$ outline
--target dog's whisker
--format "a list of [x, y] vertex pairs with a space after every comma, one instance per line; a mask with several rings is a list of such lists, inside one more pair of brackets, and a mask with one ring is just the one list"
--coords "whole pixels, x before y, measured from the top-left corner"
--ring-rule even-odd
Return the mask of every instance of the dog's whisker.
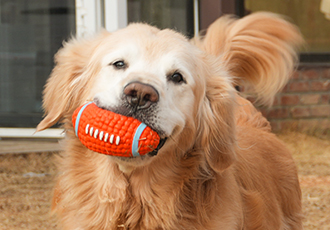
[[241, 150], [248, 150], [254, 147], [256, 144], [254, 144], [248, 147], [244, 148], [245, 147], [240, 147], [239, 143], [238, 145], [237, 143], [237, 148], [239, 148]]

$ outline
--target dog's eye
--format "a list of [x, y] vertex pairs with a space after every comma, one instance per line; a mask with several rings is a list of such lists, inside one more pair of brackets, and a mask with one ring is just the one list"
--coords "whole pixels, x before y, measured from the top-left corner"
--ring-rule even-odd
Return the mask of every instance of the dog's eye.
[[184, 78], [183, 77], [179, 72], [176, 72], [170, 76], [169, 79], [171, 81], [175, 83], [180, 83], [185, 82]]
[[121, 60], [119, 61], [117, 61], [111, 64], [117, 69], [125, 69], [127, 66], [125, 62]]

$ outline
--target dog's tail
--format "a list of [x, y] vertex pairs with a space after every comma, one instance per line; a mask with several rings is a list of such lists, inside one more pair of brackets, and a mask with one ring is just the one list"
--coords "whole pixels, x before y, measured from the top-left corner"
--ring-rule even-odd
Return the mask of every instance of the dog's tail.
[[193, 42], [203, 50], [210, 54], [218, 57], [220, 62], [226, 65], [230, 73], [235, 79], [235, 84], [240, 85], [244, 85], [247, 83], [252, 86], [257, 100], [259, 102], [266, 105], [271, 105], [277, 92], [283, 88], [292, 74], [298, 59], [297, 56], [297, 48], [304, 43], [298, 28], [293, 25], [276, 14], [261, 12], [252, 14], [241, 19], [237, 19], [231, 16], [225, 16], [220, 18], [210, 25], [205, 36], [194, 38]]

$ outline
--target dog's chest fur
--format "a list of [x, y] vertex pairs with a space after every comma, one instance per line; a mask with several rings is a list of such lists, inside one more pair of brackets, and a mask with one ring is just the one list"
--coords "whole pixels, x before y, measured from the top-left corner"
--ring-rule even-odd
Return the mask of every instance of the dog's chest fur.
[[[118, 165], [106, 156], [88, 151], [83, 152], [77, 151], [63, 156], [64, 172], [60, 177], [60, 181], [70, 181], [70, 183], [62, 183], [67, 187], [61, 187], [62, 193], [58, 208], [63, 214], [80, 209], [78, 225], [95, 227], [95, 229], [134, 229], [194, 229], [198, 222], [201, 229], [206, 227], [209, 220], [218, 202], [215, 197], [217, 192], [215, 175], [209, 174], [200, 167], [199, 153], [180, 159], [173, 157], [176, 161], [167, 162], [155, 161], [153, 165], [135, 169], [129, 176], [120, 171]], [[73, 144], [72, 149], [77, 149], [78, 142], [68, 141]], [[202, 200], [198, 204], [193, 200]], [[205, 207], [197, 206], [204, 203]]]

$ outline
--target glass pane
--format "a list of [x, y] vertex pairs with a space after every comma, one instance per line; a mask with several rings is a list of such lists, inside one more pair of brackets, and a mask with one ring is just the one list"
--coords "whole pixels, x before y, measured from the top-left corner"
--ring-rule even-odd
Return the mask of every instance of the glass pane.
[[167, 28], [171, 28], [176, 30], [188, 36], [193, 36], [194, 21], [193, 14], [193, 1], [191, 0], [132, 0], [128, 0], [128, 22], [145, 22], [149, 24], [153, 25], [161, 29]]
[[70, 35], [75, 33], [75, 0], [0, 0], [0, 127], [35, 127], [41, 119], [42, 115], [41, 103], [43, 86], [50, 73], [53, 66], [53, 56], [60, 47], [63, 40], [67, 39]]
[[245, 7], [248, 13], [252, 12], [261, 11], [269, 11], [286, 15], [290, 17], [293, 21], [299, 27], [307, 42], [307, 50], [303, 50], [303, 52], [316, 53], [330, 53], [330, 20], [327, 20], [324, 13], [321, 12], [320, 8], [321, 0], [275, 0], [271, 1], [259, 0], [245, 0]]

